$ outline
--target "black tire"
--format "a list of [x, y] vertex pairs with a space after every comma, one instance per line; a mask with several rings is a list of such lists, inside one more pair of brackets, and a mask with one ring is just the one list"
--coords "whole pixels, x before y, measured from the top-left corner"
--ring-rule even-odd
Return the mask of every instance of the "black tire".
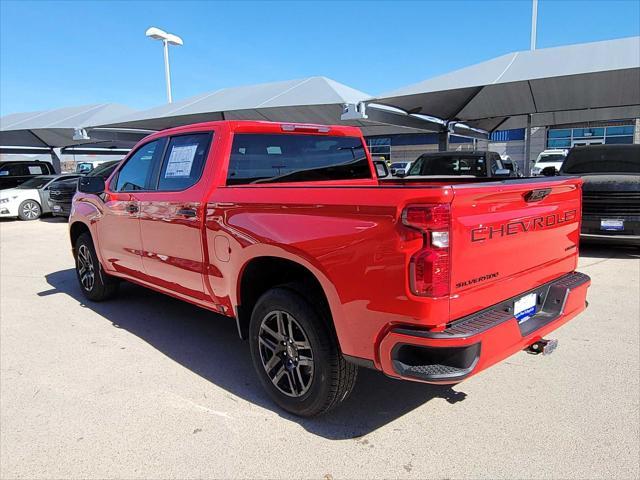
[[[286, 286], [280, 286], [266, 292], [260, 297], [253, 310], [250, 323], [249, 336], [252, 361], [261, 383], [276, 404], [285, 410], [299, 416], [310, 417], [324, 413], [336, 407], [351, 394], [357, 376], [357, 366], [345, 361], [340, 351], [337, 340], [329, 323], [331, 319], [319, 308], [313, 308], [315, 302], [307, 300], [308, 296]], [[281, 331], [294, 332], [282, 339]], [[280, 378], [279, 382], [275, 383], [274, 378]], [[281, 330], [279, 325], [286, 325]], [[276, 324], [278, 331], [273, 330]]]
[[40, 205], [37, 201], [29, 199], [24, 201], [19, 205], [18, 214], [19, 219], [25, 221], [29, 221], [38, 219], [42, 213], [42, 209]]
[[101, 265], [96, 254], [92, 239], [89, 233], [83, 233], [76, 241], [74, 252], [76, 267], [76, 272], [80, 288], [85, 297], [92, 301], [102, 301], [113, 297], [117, 292], [119, 283], [117, 279], [106, 274]]

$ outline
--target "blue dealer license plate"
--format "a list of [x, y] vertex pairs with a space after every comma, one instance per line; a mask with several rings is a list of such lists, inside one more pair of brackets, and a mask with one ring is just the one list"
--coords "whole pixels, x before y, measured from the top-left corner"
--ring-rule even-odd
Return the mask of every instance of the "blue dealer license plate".
[[601, 230], [610, 231], [620, 231], [624, 230], [624, 220], [620, 219], [601, 219]]
[[514, 316], [518, 321], [520, 323], [526, 321], [536, 313], [537, 295], [536, 293], [532, 293], [519, 298], [514, 304]]

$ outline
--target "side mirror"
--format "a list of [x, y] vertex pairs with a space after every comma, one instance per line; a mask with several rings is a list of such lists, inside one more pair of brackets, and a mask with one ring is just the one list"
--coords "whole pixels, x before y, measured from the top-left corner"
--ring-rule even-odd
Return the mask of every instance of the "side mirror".
[[550, 167], [546, 167], [541, 171], [541, 175], [546, 176], [556, 176], [557, 174], [556, 168], [553, 166], [548, 166]]
[[381, 160], [378, 160], [373, 162], [376, 169], [376, 173], [378, 178], [384, 178], [388, 176], [389, 175], [389, 171], [386, 162]]
[[395, 175], [400, 178], [403, 178], [407, 176], [407, 172], [404, 168], [403, 170], [397, 170]]
[[93, 194], [98, 195], [104, 192], [105, 188], [105, 182], [103, 178], [98, 176], [89, 176], [85, 177], [81, 177], [78, 182], [78, 192]]
[[494, 174], [494, 177], [510, 177], [511, 175], [511, 170], [507, 169], [497, 169]]

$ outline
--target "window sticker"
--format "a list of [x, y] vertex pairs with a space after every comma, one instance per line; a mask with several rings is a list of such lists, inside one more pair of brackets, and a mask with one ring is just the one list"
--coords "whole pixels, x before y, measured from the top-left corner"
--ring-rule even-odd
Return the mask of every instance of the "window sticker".
[[40, 166], [28, 166], [29, 173], [32, 174], [36, 175], [43, 174], [42, 167]]
[[193, 163], [198, 146], [196, 143], [192, 145], [180, 146], [174, 146], [169, 157], [164, 177], [167, 178], [184, 178], [190, 176]]

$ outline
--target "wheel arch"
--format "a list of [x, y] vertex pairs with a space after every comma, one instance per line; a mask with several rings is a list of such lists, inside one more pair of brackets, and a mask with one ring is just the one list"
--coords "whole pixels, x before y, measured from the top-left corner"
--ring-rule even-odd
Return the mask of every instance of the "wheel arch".
[[69, 232], [70, 239], [71, 245], [72, 250], [75, 250], [75, 246], [79, 237], [84, 233], [88, 233], [93, 238], [91, 231], [88, 225], [81, 221], [75, 221], [70, 225]]
[[285, 286], [308, 298], [310, 296], [312, 301], [324, 312], [323, 317], [328, 320], [329, 326], [339, 343], [335, 325], [335, 311], [331, 307], [331, 303], [323, 283], [312, 269], [300, 262], [287, 258], [276, 256], [267, 255], [250, 258], [243, 266], [238, 276], [236, 297], [238, 302], [236, 319], [239, 336], [245, 340], [248, 336], [248, 328], [253, 308], [260, 296], [268, 290], [277, 286]]

